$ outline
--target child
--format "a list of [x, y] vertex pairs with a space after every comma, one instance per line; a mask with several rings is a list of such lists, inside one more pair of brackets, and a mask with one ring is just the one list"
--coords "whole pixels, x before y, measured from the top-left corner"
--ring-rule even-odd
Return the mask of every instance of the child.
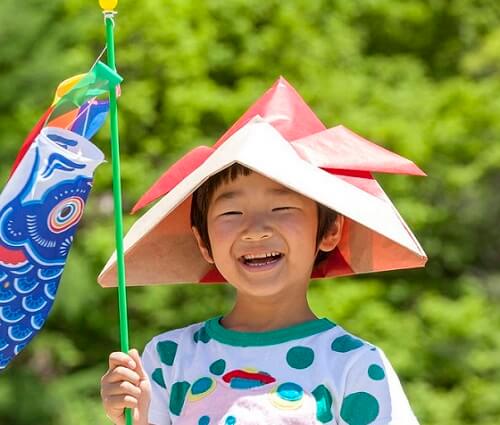
[[[193, 281], [207, 282], [226, 281], [236, 289], [235, 304], [228, 314], [156, 336], [146, 347], [141, 360], [136, 350], [110, 354], [108, 370], [102, 379], [101, 393], [106, 414], [116, 424], [124, 424], [123, 408], [134, 408], [135, 425], [191, 424], [195, 425], [286, 424], [418, 424], [395, 373], [381, 349], [354, 336], [326, 318], [317, 318], [308, 305], [306, 295], [310, 278], [418, 266], [425, 264], [425, 254], [368, 171], [381, 171], [372, 164], [382, 157], [394, 171], [419, 174], [409, 162], [367, 142], [342, 128], [322, 131], [311, 112], [286, 81], [280, 79], [211, 150], [197, 157], [191, 154], [175, 165], [146, 196], [146, 200], [169, 191], [168, 195], [138, 221], [125, 239], [128, 282]], [[112, 258], [99, 278], [101, 283], [110, 283], [114, 262]], [[349, 172], [349, 149], [359, 151], [353, 162], [359, 171]], [[342, 148], [343, 157], [334, 156], [325, 142]], [[371, 149], [367, 165], [358, 160]], [[265, 120], [249, 120], [259, 111]], [[193, 228], [191, 237], [185, 232], [188, 225]], [[305, 134], [317, 135], [314, 141]]]

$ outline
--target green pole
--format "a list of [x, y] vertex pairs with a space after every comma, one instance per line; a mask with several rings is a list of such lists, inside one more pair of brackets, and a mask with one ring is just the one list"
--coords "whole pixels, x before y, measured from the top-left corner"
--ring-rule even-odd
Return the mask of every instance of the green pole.
[[[113, 190], [114, 202], [115, 236], [118, 274], [118, 292], [119, 314], [120, 339], [121, 351], [127, 354], [129, 350], [127, 306], [124, 253], [123, 242], [123, 229], [120, 164], [119, 147], [118, 118], [118, 112], [116, 90], [116, 86], [110, 84], [109, 88], [110, 106], [110, 120], [112, 163]], [[114, 16], [116, 12], [112, 10], [104, 10], [106, 33], [107, 57], [108, 66], [116, 72], [114, 42]], [[126, 425], [133, 425], [133, 418], [131, 409], [127, 408], [125, 412]]]

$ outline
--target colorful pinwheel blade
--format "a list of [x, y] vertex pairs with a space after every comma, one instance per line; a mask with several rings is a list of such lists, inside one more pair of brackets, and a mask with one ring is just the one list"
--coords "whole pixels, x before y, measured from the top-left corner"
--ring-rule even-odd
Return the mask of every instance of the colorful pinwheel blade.
[[107, 96], [109, 83], [106, 75], [100, 72], [97, 67], [93, 67], [88, 73], [73, 77], [61, 83], [56, 93], [53, 105], [53, 110], [46, 122], [50, 123], [63, 115], [79, 110], [83, 106], [87, 104], [91, 101], [101, 96]]
[[68, 129], [89, 139], [94, 135], [103, 124], [109, 110], [109, 100], [96, 100], [100, 97], [107, 96], [110, 80], [117, 79], [117, 74], [99, 61], [88, 73], [76, 75], [65, 80], [59, 84], [56, 90], [52, 104], [44, 113], [25, 139], [11, 170], [12, 175], [42, 128], [47, 126]]

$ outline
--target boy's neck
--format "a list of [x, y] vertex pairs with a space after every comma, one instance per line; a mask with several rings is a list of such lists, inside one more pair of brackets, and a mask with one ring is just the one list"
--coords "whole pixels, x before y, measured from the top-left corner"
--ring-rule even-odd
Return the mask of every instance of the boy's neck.
[[224, 328], [236, 331], [245, 332], [261, 332], [274, 330], [284, 328], [317, 319], [317, 316], [313, 313], [308, 304], [306, 296], [298, 297], [299, 303], [296, 298], [287, 297], [288, 303], [282, 299], [251, 299], [247, 296], [242, 296], [238, 293], [232, 310], [221, 319], [221, 323]]

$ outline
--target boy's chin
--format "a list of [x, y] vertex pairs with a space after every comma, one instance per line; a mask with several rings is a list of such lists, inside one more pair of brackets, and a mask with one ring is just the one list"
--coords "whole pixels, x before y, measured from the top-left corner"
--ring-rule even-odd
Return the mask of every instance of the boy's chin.
[[[230, 280], [230, 285], [234, 287], [240, 296], [247, 296], [259, 298], [279, 297], [279, 300], [283, 300], [282, 296], [286, 296], [295, 291], [298, 285], [296, 281], [291, 281], [275, 275], [276, 276], [270, 276], [266, 278], [262, 277], [258, 279], [246, 279], [242, 278]], [[307, 288], [308, 284], [308, 279], [305, 279], [303, 287]]]
[[227, 273], [221, 272], [228, 283], [241, 295], [247, 295], [253, 297], [271, 297], [279, 295], [285, 295], [299, 286], [303, 286], [307, 288], [309, 281], [309, 275], [304, 274], [303, 279], [298, 278], [297, 270], [292, 271], [287, 267], [286, 260], [282, 258], [274, 264], [262, 266], [249, 266], [238, 260], [236, 267], [231, 270], [226, 270]]
[[279, 284], [267, 282], [262, 282], [256, 283], [254, 282], [252, 286], [248, 285], [236, 287], [236, 290], [240, 296], [249, 296], [253, 298], [266, 298], [275, 297], [279, 296], [281, 300], [281, 298], [287, 291], [286, 285]]

